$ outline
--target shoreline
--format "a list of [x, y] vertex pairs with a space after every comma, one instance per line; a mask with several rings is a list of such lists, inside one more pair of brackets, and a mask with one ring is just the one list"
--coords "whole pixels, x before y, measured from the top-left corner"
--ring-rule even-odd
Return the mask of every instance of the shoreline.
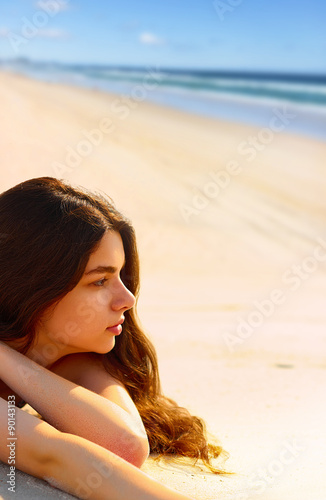
[[[275, 113], [282, 113], [292, 117], [286, 121], [287, 128], [286, 132], [318, 140], [325, 142], [325, 130], [326, 108], [315, 105], [264, 97], [254, 98], [249, 96], [227, 93], [222, 93], [211, 96], [204, 91], [195, 92], [185, 89], [184, 91], [173, 89], [155, 89], [160, 84], [142, 85], [132, 86], [131, 84], [106, 82], [97, 80], [85, 82], [71, 77], [66, 80], [62, 77], [53, 77], [47, 76], [46, 72], [39, 76], [27, 71], [25, 73], [18, 70], [0, 68], [0, 72], [10, 74], [53, 85], [61, 85], [103, 93], [121, 99], [123, 95], [129, 96], [129, 100], [136, 102], [138, 98], [136, 90], [141, 90], [145, 98], [140, 98], [140, 102], [145, 102], [168, 109], [184, 112], [193, 116], [218, 120], [262, 129], [268, 127], [270, 121]], [[151, 77], [156, 78], [154, 73]]]

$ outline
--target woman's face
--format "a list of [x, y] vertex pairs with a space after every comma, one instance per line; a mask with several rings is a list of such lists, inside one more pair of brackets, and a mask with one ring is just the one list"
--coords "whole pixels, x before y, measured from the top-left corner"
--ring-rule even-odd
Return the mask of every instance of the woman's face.
[[119, 324], [124, 318], [123, 313], [134, 306], [135, 298], [120, 279], [120, 272], [124, 264], [125, 255], [121, 235], [117, 232], [111, 231], [104, 234], [97, 249], [90, 257], [83, 276], [74, 289], [70, 291], [67, 295], [44, 313], [37, 331], [37, 342], [33, 348], [47, 363], [41, 364], [50, 364], [64, 355], [79, 352], [88, 352], [107, 353], [115, 346], [115, 335], [123, 334], [123, 325], [110, 330], [107, 328]]

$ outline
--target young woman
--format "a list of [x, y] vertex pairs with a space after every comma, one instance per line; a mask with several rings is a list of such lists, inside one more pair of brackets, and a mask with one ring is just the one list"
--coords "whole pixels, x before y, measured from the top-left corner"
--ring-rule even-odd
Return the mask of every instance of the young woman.
[[[136, 304], [139, 288], [139, 263], [134, 230], [129, 220], [119, 213], [110, 199], [80, 190], [51, 177], [41, 177], [24, 182], [0, 194], [0, 460], [8, 464], [9, 450], [7, 445], [11, 436], [15, 467], [82, 498], [106, 499], [177, 500], [186, 497], [158, 483], [139, 470], [151, 451], [163, 455], [180, 455], [201, 459], [213, 473], [221, 472], [210, 464], [221, 452], [221, 448], [207, 442], [204, 422], [162, 394], [159, 379], [157, 359], [154, 347], [142, 331], [137, 319]], [[26, 402], [42, 416], [41, 420], [20, 409]]]

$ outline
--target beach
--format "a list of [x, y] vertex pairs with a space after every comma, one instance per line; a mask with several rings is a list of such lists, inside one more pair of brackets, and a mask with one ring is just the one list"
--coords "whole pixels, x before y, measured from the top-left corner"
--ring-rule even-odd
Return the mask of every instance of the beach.
[[[157, 348], [163, 392], [205, 420], [208, 430], [230, 455], [227, 461], [216, 462], [235, 474], [227, 476], [209, 474], [205, 468], [148, 459], [141, 470], [162, 482], [199, 500], [326, 500], [326, 488], [324, 451], [326, 446], [326, 411], [325, 394], [326, 372], [325, 298], [326, 244], [326, 178], [325, 174], [326, 142], [288, 131], [296, 116], [281, 106], [272, 111], [266, 128], [199, 116], [133, 98], [128, 100], [103, 91], [39, 81], [4, 72], [0, 74], [1, 154], [1, 192], [26, 179], [43, 176], [57, 177], [88, 189], [107, 193], [134, 224], [138, 241], [141, 269], [141, 288], [137, 311], [144, 329]], [[26, 474], [17, 472], [16, 498], [73, 498]], [[7, 465], [0, 466], [0, 499], [12, 498], [6, 484]]]

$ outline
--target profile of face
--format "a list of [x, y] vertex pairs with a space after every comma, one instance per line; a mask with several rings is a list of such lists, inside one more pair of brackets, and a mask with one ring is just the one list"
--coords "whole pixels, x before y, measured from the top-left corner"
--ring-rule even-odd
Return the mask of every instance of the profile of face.
[[135, 297], [125, 286], [120, 277], [120, 272], [124, 265], [125, 257], [122, 239], [119, 233], [115, 231], [109, 231], [104, 234], [96, 250], [91, 254], [82, 277], [76, 286], [59, 301], [45, 311], [40, 320], [36, 333], [37, 342], [34, 347], [43, 358], [54, 360], [65, 355], [78, 352], [87, 352], [108, 353], [115, 345], [115, 336], [123, 332], [123, 325], [112, 329], [124, 319], [124, 312], [132, 308], [135, 303]]

